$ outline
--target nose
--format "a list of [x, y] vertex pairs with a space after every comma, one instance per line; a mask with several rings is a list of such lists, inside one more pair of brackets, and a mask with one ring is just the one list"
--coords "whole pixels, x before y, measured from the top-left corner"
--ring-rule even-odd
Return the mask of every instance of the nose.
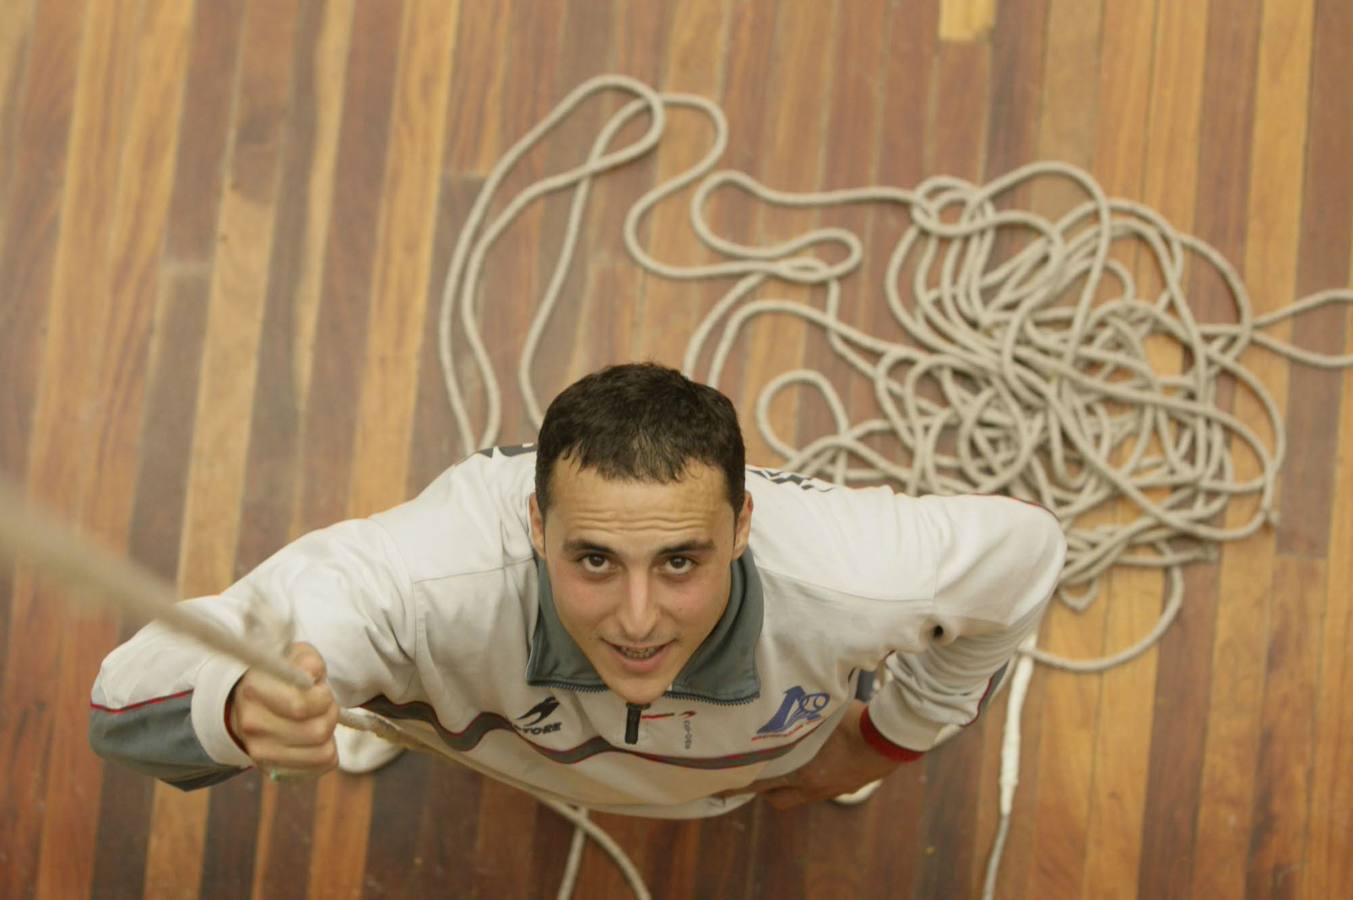
[[622, 637], [626, 642], [638, 645], [647, 643], [655, 632], [659, 616], [659, 610], [653, 598], [650, 586], [648, 572], [635, 572], [628, 578], [626, 595], [623, 599], [617, 614], [617, 618]]

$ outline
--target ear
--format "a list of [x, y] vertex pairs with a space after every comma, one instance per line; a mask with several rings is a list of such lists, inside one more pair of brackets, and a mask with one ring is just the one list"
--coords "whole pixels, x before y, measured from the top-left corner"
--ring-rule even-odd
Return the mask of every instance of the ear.
[[735, 536], [733, 558], [738, 559], [746, 550], [750, 534], [750, 528], [753, 509], [752, 497], [750, 491], [744, 491], [744, 499], [742, 507], [735, 522]]
[[531, 539], [532, 544], [538, 556], [545, 559], [544, 528], [543, 517], [539, 507], [536, 495], [533, 491], [529, 498], [530, 525]]

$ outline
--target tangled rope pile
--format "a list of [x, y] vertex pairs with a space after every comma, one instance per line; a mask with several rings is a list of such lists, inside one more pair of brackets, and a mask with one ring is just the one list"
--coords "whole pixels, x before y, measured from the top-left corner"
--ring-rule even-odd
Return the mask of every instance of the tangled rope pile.
[[[1001, 822], [987, 874], [986, 896], [992, 896], [1017, 779], [1019, 713], [1033, 660], [1076, 672], [1099, 672], [1140, 655], [1159, 639], [1183, 606], [1183, 565], [1216, 558], [1216, 542], [1242, 539], [1274, 520], [1273, 491], [1285, 451], [1285, 431], [1272, 395], [1238, 359], [1254, 344], [1310, 366], [1353, 366], [1353, 357], [1310, 354], [1260, 332], [1278, 322], [1326, 304], [1353, 302], [1353, 291], [1325, 291], [1258, 318], [1235, 268], [1205, 241], [1177, 231], [1152, 209], [1107, 196], [1087, 172], [1057, 161], [1024, 166], [983, 186], [938, 176], [909, 191], [886, 186], [808, 193], [778, 192], [737, 171], [711, 171], [727, 146], [728, 127], [720, 107], [700, 96], [656, 93], [645, 84], [620, 76], [601, 76], [579, 86], [505, 155], [486, 180], [460, 233], [444, 288], [439, 326], [440, 359], [464, 454], [498, 441], [502, 396], [477, 324], [485, 259], [492, 245], [528, 206], [559, 190], [573, 191], [566, 228], [553, 272], [525, 340], [516, 377], [528, 415], [537, 428], [544, 415], [532, 381], [533, 359], [564, 284], [594, 177], [652, 151], [665, 133], [669, 108], [702, 112], [714, 127], [710, 149], [692, 168], [650, 190], [631, 207], [622, 228], [625, 245], [640, 267], [670, 280], [737, 279], [699, 324], [685, 351], [683, 371], [716, 387], [743, 331], [758, 317], [791, 316], [822, 332], [834, 351], [873, 386], [877, 411], [853, 421], [837, 387], [818, 371], [799, 369], [775, 376], [759, 391], [755, 421], [766, 443], [784, 458], [783, 468], [845, 484], [890, 481], [908, 494], [1004, 493], [1041, 504], [1058, 515], [1070, 552], [1057, 592], [1061, 601], [1080, 611], [1095, 601], [1105, 572], [1118, 565], [1165, 569], [1170, 587], [1159, 622], [1136, 643], [1100, 660], [1067, 660], [1026, 645], [1013, 677], [1001, 778]], [[889, 257], [882, 295], [909, 342], [885, 340], [843, 322], [841, 281], [861, 265], [864, 243], [849, 229], [820, 227], [769, 247], [743, 244], [714, 233], [705, 214], [712, 194], [731, 187], [775, 208], [812, 208], [869, 203], [904, 207], [911, 220]], [[488, 217], [497, 190], [524, 155], [589, 97], [615, 89], [635, 97], [606, 122], [580, 165], [535, 182]], [[689, 207], [691, 225], [702, 243], [726, 259], [712, 264], [678, 265], [651, 257], [639, 238], [642, 221], [656, 204], [697, 182]], [[816, 392], [831, 411], [836, 431], [798, 447], [771, 427], [770, 405], [790, 388]], [[1199, 323], [1183, 290], [1190, 264], [1207, 266], [1219, 276], [1236, 311], [1233, 323]], [[1001, 204], [1012, 191], [1037, 179], [1076, 185], [1085, 199], [1056, 219]], [[484, 392], [485, 425], [473, 429], [453, 356], [452, 327], [457, 318]], [[1221, 374], [1252, 395], [1263, 410], [1273, 445], [1216, 403]], [[772, 279], [819, 288], [822, 304], [758, 297], [758, 289]], [[1123, 247], [1132, 247], [1160, 287], [1144, 298], [1134, 268], [1121, 261]], [[1136, 513], [1132, 521], [1086, 525], [1082, 520], [1125, 500]], [[1251, 498], [1254, 511], [1238, 526], [1214, 525], [1234, 499]], [[1231, 449], [1238, 441], [1254, 457], [1259, 473], [1240, 481]], [[628, 123], [643, 116], [648, 126], [642, 137], [616, 150], [610, 144]], [[560, 897], [569, 896], [582, 843], [577, 833]], [[1153, 359], [1178, 358], [1181, 371], [1161, 371]], [[1148, 349], [1171, 341], [1171, 352]], [[713, 342], [707, 368], [698, 366]]]

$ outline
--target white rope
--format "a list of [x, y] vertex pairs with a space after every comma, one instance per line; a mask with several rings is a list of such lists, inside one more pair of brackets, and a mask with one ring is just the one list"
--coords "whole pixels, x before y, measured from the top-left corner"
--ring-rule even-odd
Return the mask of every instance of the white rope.
[[[615, 75], [591, 79], [574, 90], [494, 167], [464, 224], [445, 283], [439, 321], [440, 359], [464, 454], [497, 442], [501, 393], [476, 323], [483, 263], [493, 243], [529, 205], [556, 191], [574, 191], [555, 268], [526, 336], [516, 376], [529, 418], [538, 428], [543, 411], [531, 380], [533, 360], [572, 260], [593, 178], [655, 149], [665, 129], [668, 108], [701, 112], [713, 128], [709, 151], [688, 170], [654, 187], [631, 206], [622, 229], [625, 245], [641, 268], [674, 280], [736, 279], [698, 326], [684, 353], [684, 373], [716, 387], [744, 329], [756, 318], [792, 316], [824, 334], [833, 350], [874, 387], [877, 414], [853, 422], [835, 386], [818, 372], [800, 369], [777, 375], [760, 390], [755, 411], [758, 430], [788, 469], [846, 484], [892, 481], [909, 494], [1004, 493], [1043, 505], [1059, 517], [1070, 551], [1056, 596], [1080, 611], [1097, 599], [1103, 574], [1117, 565], [1165, 569], [1169, 593], [1157, 624], [1134, 645], [1098, 660], [1069, 660], [1028, 646], [1016, 665], [1002, 763], [1002, 821], [987, 872], [986, 896], [992, 896], [1017, 779], [1019, 715], [1033, 660], [1072, 672], [1100, 672], [1151, 648], [1183, 608], [1182, 565], [1216, 559], [1215, 542], [1243, 539], [1274, 520], [1273, 490], [1287, 447], [1283, 425], [1271, 394], [1238, 360], [1254, 344], [1307, 365], [1329, 368], [1353, 365], [1353, 357], [1311, 354], [1259, 331], [1322, 305], [1353, 303], [1353, 291], [1325, 291], [1256, 319], [1244, 285], [1230, 263], [1204, 241], [1176, 230], [1149, 207], [1106, 196], [1090, 174], [1061, 162], [1032, 163], [981, 186], [951, 177], [931, 177], [911, 191], [885, 186], [805, 193], [774, 191], [739, 171], [712, 171], [727, 145], [728, 127], [719, 107], [696, 95], [658, 93], [634, 79]], [[713, 193], [733, 189], [772, 207], [813, 208], [866, 203], [903, 207], [911, 219], [890, 254], [882, 298], [909, 340], [904, 344], [868, 334], [841, 320], [841, 283], [863, 259], [863, 240], [845, 228], [817, 228], [771, 246], [745, 244], [713, 232], [705, 213]], [[606, 122], [581, 165], [539, 181], [515, 196], [485, 225], [497, 189], [523, 156], [563, 119], [594, 95], [615, 90], [634, 97]], [[702, 243], [723, 258], [716, 263], [680, 264], [653, 258], [639, 237], [644, 218], [656, 204], [693, 184], [689, 222]], [[771, 427], [770, 410], [777, 395], [791, 388], [816, 393], [830, 410], [836, 428], [799, 447]], [[1202, 265], [1220, 276], [1236, 313], [1232, 323], [1197, 323], [1183, 288], [1189, 265]], [[1009, 205], [1010, 191], [1037, 180], [1070, 183], [1084, 200], [1055, 219]], [[456, 310], [484, 396], [485, 424], [473, 430], [451, 347]], [[1226, 374], [1260, 403], [1273, 446], [1240, 419], [1216, 405], [1218, 376]], [[755, 295], [770, 278], [823, 288], [820, 305]], [[1139, 249], [1163, 287], [1143, 297], [1132, 271], [1111, 253], [1126, 246]], [[1173, 341], [1188, 361], [1181, 372], [1159, 372], [1145, 350], [1148, 339]], [[1119, 500], [1129, 501], [1136, 519], [1115, 525], [1084, 525], [1084, 516]], [[1238, 440], [1258, 462], [1258, 476], [1238, 482], [1230, 447]], [[1236, 497], [1254, 504], [1248, 520], [1234, 526], [1212, 524]], [[649, 124], [642, 138], [617, 150], [610, 144], [628, 122], [640, 116]], [[571, 895], [576, 868], [572, 852], [560, 898]], [[1001, 256], [997, 237], [1024, 244]]]

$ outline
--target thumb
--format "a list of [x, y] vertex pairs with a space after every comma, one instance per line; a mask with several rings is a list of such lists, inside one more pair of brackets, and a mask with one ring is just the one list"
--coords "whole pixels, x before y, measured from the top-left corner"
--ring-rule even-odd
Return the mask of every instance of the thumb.
[[327, 669], [323, 658], [313, 646], [307, 643], [299, 642], [288, 646], [287, 657], [289, 662], [308, 674], [316, 684], [323, 683], [326, 677]]

